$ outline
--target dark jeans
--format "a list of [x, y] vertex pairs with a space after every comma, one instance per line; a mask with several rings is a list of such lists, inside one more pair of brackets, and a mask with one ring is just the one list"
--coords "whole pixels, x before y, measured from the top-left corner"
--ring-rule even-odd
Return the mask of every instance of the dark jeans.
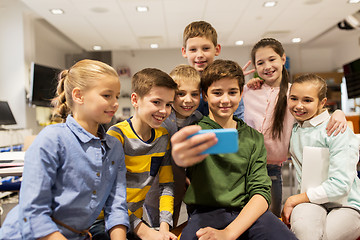
[[[191, 207], [193, 210], [190, 216], [188, 223], [182, 232], [181, 237], [182, 240], [197, 240], [196, 232], [201, 228], [207, 227], [211, 227], [220, 230], [225, 228], [238, 216], [239, 212], [238, 210], [221, 208], [195, 207]], [[297, 239], [293, 233], [288, 229], [286, 225], [279, 220], [276, 216], [269, 211], [267, 211], [259, 217], [253, 225], [238, 238], [238, 240], [288, 240]]]
[[268, 174], [272, 181], [271, 196], [271, 204], [269, 208], [271, 212], [277, 216], [277, 217], [281, 217], [282, 196], [282, 178], [281, 171], [282, 167], [281, 166], [268, 164], [267, 167]]
[[89, 230], [93, 237], [91, 238], [94, 240], [110, 240], [110, 236], [109, 235], [105, 230], [105, 223], [103, 219], [99, 220], [96, 220], [90, 228]]

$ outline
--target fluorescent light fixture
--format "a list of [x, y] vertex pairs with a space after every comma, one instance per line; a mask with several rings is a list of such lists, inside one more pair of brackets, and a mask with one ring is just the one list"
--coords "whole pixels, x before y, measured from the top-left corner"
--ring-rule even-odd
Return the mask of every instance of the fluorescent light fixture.
[[300, 38], [293, 38], [292, 41], [293, 43], [297, 43], [301, 42], [302, 39]]
[[150, 44], [150, 48], [155, 49], [159, 47], [159, 44], [153, 43], [154, 44]]
[[351, 4], [355, 4], [360, 2], [360, 0], [348, 0], [348, 3]]
[[136, 8], [137, 12], [148, 12], [149, 11], [149, 7], [145, 6], [137, 6]]
[[61, 9], [51, 9], [49, 10], [52, 14], [56, 15], [60, 15], [64, 14], [64, 11]]
[[277, 5], [277, 2], [275, 1], [269, 1], [265, 2], [263, 6], [266, 7], [273, 7]]
[[98, 51], [102, 50], [102, 47], [98, 45], [95, 45], [92, 47], [94, 51]]
[[235, 45], [238, 45], [239, 46], [244, 44], [244, 41], [240, 40], [238, 41], [237, 42], [236, 40]]

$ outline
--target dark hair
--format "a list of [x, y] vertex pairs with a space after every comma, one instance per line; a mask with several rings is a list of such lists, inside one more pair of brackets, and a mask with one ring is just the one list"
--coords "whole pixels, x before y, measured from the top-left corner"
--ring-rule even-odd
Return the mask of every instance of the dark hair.
[[210, 40], [211, 40], [215, 47], [216, 45], [217, 47], [217, 33], [210, 23], [203, 21], [195, 21], [186, 26], [183, 33], [183, 47], [186, 47], [186, 43], [189, 38], [200, 37], [204, 37]]
[[[287, 110], [287, 95], [289, 84], [289, 75], [284, 65], [283, 67], [281, 83], [280, 84], [280, 89], [275, 107], [275, 109], [272, 120], [272, 125], [271, 130], [273, 139], [277, 138], [281, 139], [281, 135], [283, 128], [285, 115]], [[285, 52], [281, 43], [275, 39], [271, 38], [264, 38], [255, 44], [251, 52], [251, 57], [253, 65], [255, 66], [255, 54], [259, 48], [269, 47], [273, 49], [280, 57], [284, 56]]]
[[326, 98], [327, 89], [327, 85], [325, 80], [319, 76], [315, 74], [311, 73], [307, 74], [305, 74], [300, 76], [295, 79], [294, 78], [293, 84], [298, 83], [310, 82], [317, 86], [318, 88], [318, 95], [319, 101], [321, 101], [325, 98]]
[[201, 89], [206, 96], [208, 88], [212, 85], [211, 84], [214, 82], [224, 78], [228, 78], [237, 79], [240, 90], [240, 92], [242, 92], [244, 84], [244, 75], [242, 69], [236, 62], [229, 60], [224, 60], [218, 59], [220, 60], [215, 60], [213, 63], [206, 67], [201, 76]]
[[154, 86], [163, 87], [176, 90], [177, 89], [177, 85], [175, 81], [166, 73], [158, 69], [154, 68], [146, 68], [136, 73], [132, 78], [132, 91], [136, 93], [141, 97], [142, 97], [148, 93]]
[[102, 62], [88, 59], [84, 59], [75, 63], [72, 67], [67, 70], [63, 70], [58, 77], [58, 84], [57, 88], [56, 97], [52, 101], [52, 105], [54, 106], [53, 119], [57, 119], [60, 118], [63, 123], [66, 119], [67, 115], [72, 113], [73, 103], [72, 94], [73, 88], [78, 88], [82, 90], [86, 90], [94, 86], [96, 81], [99, 81], [100, 76], [110, 76], [118, 78], [117, 72], [110, 66]]

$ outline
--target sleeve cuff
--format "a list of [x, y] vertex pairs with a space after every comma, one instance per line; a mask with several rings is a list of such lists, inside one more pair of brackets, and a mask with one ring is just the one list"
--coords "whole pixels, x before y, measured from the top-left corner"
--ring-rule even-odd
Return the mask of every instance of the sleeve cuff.
[[311, 203], [322, 204], [328, 202], [329, 202], [329, 200], [325, 191], [323, 187], [321, 186], [319, 186], [315, 188], [309, 188], [306, 193]]

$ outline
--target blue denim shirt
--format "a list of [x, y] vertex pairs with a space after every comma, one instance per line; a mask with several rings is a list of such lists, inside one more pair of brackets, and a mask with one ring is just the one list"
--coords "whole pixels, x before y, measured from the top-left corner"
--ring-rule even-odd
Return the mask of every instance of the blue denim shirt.
[[58, 230], [69, 239], [84, 239], [84, 238], [54, 223], [51, 218], [52, 217], [78, 230], [88, 229], [98, 216], [103, 208], [107, 230], [119, 224], [129, 227], [126, 199], [126, 180], [125, 176], [126, 170], [122, 145], [118, 140], [106, 134], [102, 128], [99, 132], [103, 138], [96, 137], [83, 129], [70, 115], [65, 123], [52, 125], [45, 128], [39, 135], [25, 154], [25, 163], [19, 203], [8, 215], [0, 231], [0, 239], [34, 239], [42, 237]]

